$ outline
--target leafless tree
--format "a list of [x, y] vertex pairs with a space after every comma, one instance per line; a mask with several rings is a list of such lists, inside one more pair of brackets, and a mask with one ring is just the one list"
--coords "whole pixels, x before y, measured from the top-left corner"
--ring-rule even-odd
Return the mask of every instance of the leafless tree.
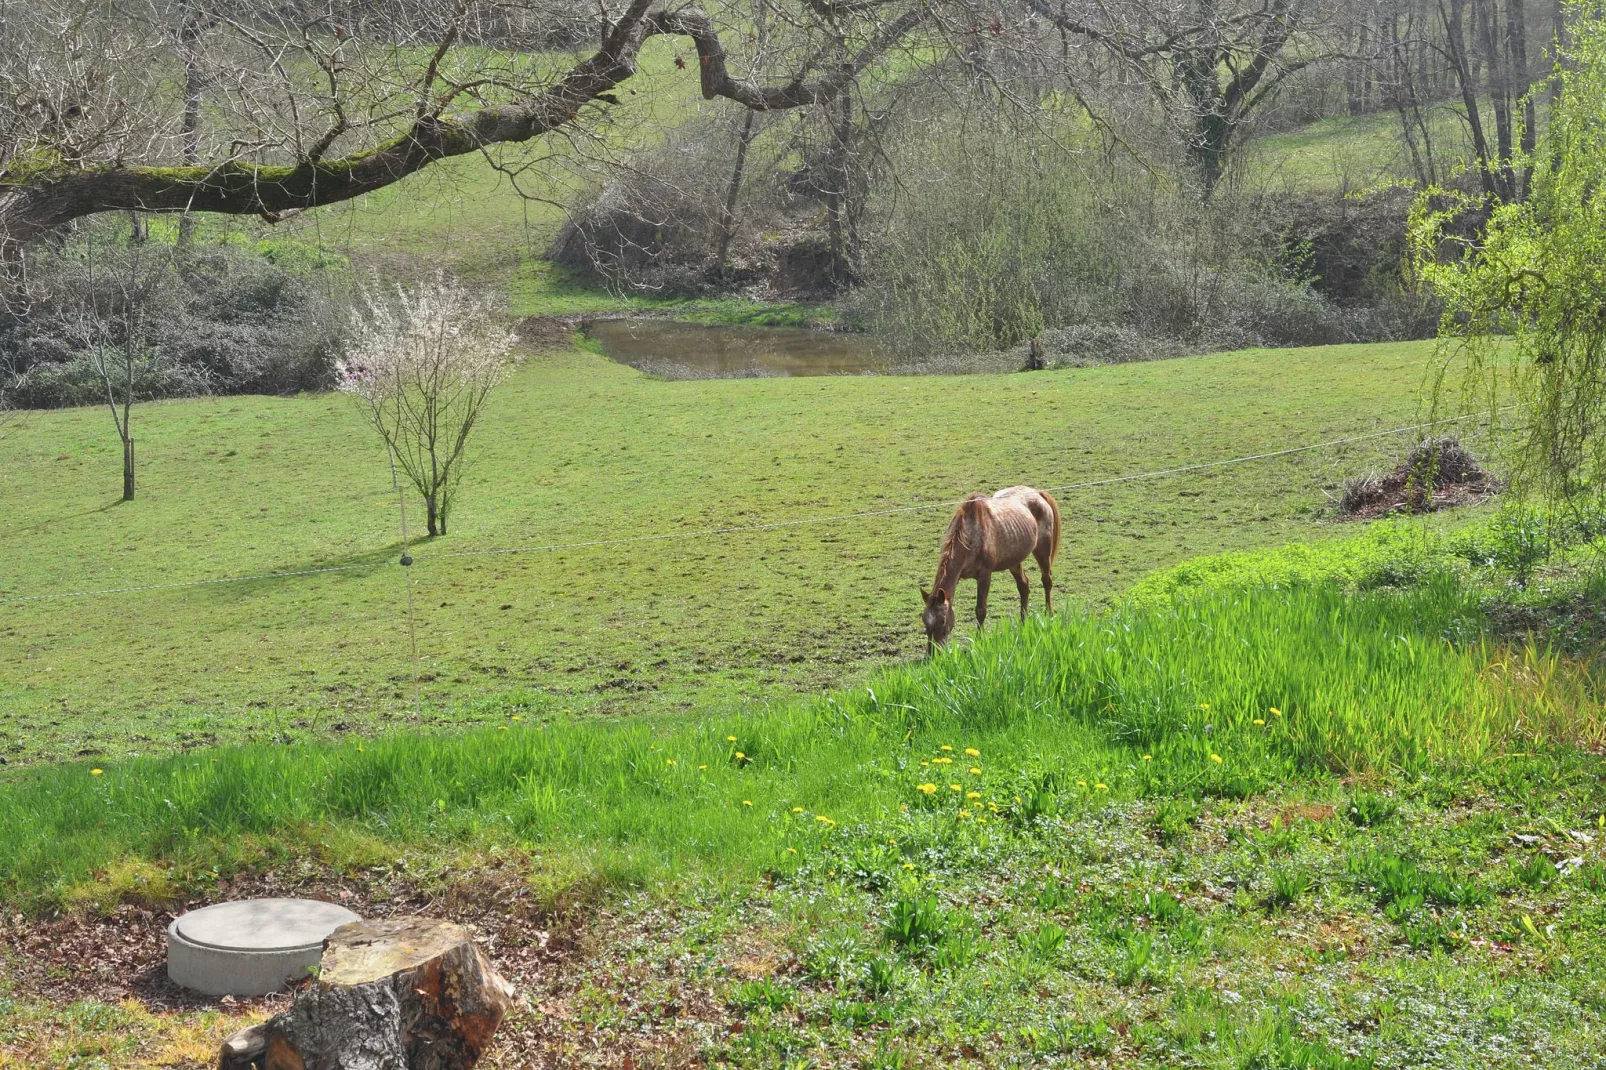
[[[727, 18], [661, 0], [607, 0], [591, 5], [483, 0], [405, 0], [377, 5], [361, 0], [129, 0], [0, 0], [0, 252], [16, 270], [21, 248], [70, 220], [107, 211], [228, 213], [278, 220], [293, 212], [359, 197], [450, 157], [539, 144], [550, 134], [573, 142], [631, 110], [627, 92], [646, 41], [659, 36], [687, 42], [702, 94], [761, 112], [822, 105], [912, 34], [928, 48], [941, 43], [946, 11], [963, 0], [769, 0], [774, 28], [759, 77], [738, 74], [726, 40], [746, 42], [739, 10]], [[582, 33], [600, 42], [589, 56], [534, 51], [555, 35], [568, 42]]]
[[135, 440], [132, 424], [135, 404], [162, 357], [152, 342], [149, 316], [161, 288], [167, 284], [170, 266], [162, 248], [145, 242], [125, 241], [105, 248], [90, 233], [73, 263], [75, 300], [56, 309], [59, 332], [99, 381], [102, 398], [114, 421], [122, 448], [122, 501], [135, 500]]
[[1069, 56], [1071, 38], [1094, 44], [1116, 61], [1119, 70], [1137, 78], [1180, 130], [1185, 158], [1203, 194], [1208, 197], [1221, 179], [1250, 122], [1290, 75], [1343, 53], [1340, 46], [1326, 37], [1337, 23], [1332, 10], [1318, 8], [1316, 0], [1024, 0], [1031, 10], [1058, 30]]

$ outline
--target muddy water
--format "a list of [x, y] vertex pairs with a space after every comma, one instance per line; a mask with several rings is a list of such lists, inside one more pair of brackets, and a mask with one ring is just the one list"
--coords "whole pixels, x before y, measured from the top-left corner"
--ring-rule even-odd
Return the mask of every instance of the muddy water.
[[587, 325], [585, 331], [607, 357], [657, 376], [675, 379], [861, 374], [886, 370], [868, 336], [788, 328], [705, 326], [663, 320], [597, 320]]

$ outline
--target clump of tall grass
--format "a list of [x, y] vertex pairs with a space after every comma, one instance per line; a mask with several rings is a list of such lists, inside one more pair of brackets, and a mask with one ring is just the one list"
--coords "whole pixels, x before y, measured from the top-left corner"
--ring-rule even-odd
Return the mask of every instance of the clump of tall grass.
[[1253, 590], [1064, 615], [991, 631], [973, 644], [876, 678], [865, 688], [813, 701], [699, 721], [509, 723], [460, 734], [410, 735], [302, 747], [240, 747], [93, 769], [62, 764], [21, 771], [0, 788], [0, 900], [62, 903], [98, 871], [128, 859], [176, 867], [191, 877], [255, 864], [286, 850], [324, 849], [352, 837], [371, 843], [547, 846], [590, 860], [604, 881], [631, 882], [663, 870], [716, 868], [734, 879], [793, 865], [853, 826], [910, 808], [911, 820], [938, 820], [937, 805], [963, 805], [918, 763], [957, 745], [1006, 799], [1054, 789], [1052, 811], [1096, 796], [1249, 795], [1302, 770], [1408, 770], [1484, 760], [1505, 748], [1600, 737], [1600, 710], [1586, 679], [1543, 649], [1450, 641], [1475, 607], [1451, 584], [1398, 593], [1347, 594], [1336, 586]]
[[892, 675], [881, 686], [882, 698], [918, 719], [928, 716], [978, 727], [1047, 718], [1080, 720], [1120, 743], [1143, 748], [1208, 747], [1210, 739], [1252, 728], [1278, 728], [1278, 749], [1300, 764], [1346, 772], [1383, 769], [1421, 770], [1446, 761], [1478, 761], [1516, 739], [1534, 742], [1596, 741], [1601, 733], [1592, 679], [1560, 656], [1531, 643], [1509, 648], [1479, 637], [1478, 606], [1449, 579], [1405, 591], [1352, 596], [1335, 584], [1231, 591], [1038, 621], [941, 657], [930, 667]]

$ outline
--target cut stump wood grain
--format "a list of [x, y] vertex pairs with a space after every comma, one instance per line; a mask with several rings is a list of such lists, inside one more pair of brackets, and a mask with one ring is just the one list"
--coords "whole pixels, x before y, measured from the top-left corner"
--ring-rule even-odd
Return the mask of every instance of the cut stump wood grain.
[[468, 1070], [476, 1064], [501, 1021], [514, 993], [462, 926], [419, 916], [341, 925], [327, 940], [316, 980], [297, 996], [290, 1009], [262, 1023], [237, 1032], [223, 1042], [217, 1070]]

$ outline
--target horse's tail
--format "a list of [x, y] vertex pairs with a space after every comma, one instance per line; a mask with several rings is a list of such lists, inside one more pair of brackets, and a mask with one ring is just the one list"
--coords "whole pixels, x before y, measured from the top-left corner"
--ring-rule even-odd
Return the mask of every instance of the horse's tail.
[[1061, 514], [1056, 500], [1046, 492], [1038, 491], [1039, 496], [1048, 504], [1052, 515], [1052, 521], [1050, 561], [1053, 561], [1057, 555], [1062, 527]]

